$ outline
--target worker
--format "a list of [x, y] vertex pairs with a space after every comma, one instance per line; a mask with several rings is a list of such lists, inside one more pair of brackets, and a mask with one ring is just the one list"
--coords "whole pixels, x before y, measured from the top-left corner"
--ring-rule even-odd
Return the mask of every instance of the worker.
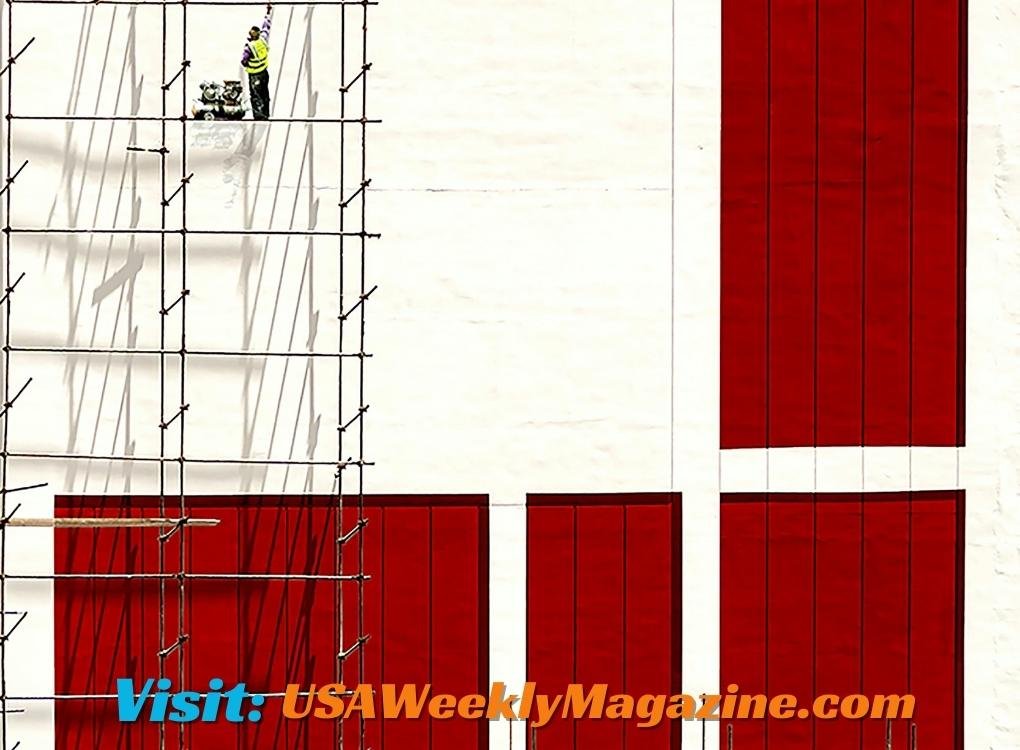
[[250, 97], [254, 120], [269, 120], [270, 104], [268, 66], [268, 42], [271, 23], [272, 5], [267, 3], [266, 15], [260, 28], [256, 26], [251, 27], [242, 55], [241, 63], [248, 76]]

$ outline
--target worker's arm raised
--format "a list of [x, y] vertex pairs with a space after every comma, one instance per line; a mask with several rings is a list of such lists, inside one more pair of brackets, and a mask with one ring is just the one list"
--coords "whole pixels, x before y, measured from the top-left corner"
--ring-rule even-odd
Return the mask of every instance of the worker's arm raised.
[[261, 37], [268, 42], [271, 25], [271, 20], [272, 8], [271, 4], [267, 4], [266, 9], [266, 14], [261, 29]]

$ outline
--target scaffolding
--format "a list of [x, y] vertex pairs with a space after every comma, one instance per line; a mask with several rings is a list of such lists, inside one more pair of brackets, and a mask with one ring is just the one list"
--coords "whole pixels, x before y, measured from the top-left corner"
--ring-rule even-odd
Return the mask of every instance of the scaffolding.
[[[381, 235], [368, 231], [366, 206], [371, 184], [365, 159], [369, 126], [381, 122], [368, 117], [368, 19], [375, 0], [274, 0], [275, 6], [327, 7], [339, 16], [339, 57], [336, 76], [339, 117], [274, 116], [266, 123], [237, 122], [235, 128], [269, 128], [276, 123], [308, 126], [334, 125], [339, 145], [338, 230], [198, 227], [188, 222], [189, 190], [202, 178], [189, 166], [188, 133], [197, 121], [189, 118], [189, 6], [262, 6], [256, 0], [7, 0], [0, 44], [3, 144], [2, 220], [3, 394], [0, 434], [0, 750], [16, 750], [22, 742], [7, 722], [27, 702], [110, 701], [109, 694], [12, 695], [9, 691], [8, 645], [32, 625], [32, 612], [8, 610], [8, 582], [20, 580], [151, 580], [159, 588], [159, 677], [172, 678], [180, 687], [189, 684], [184, 653], [200, 634], [186, 632], [187, 586], [194, 580], [323, 581], [332, 587], [336, 617], [335, 644], [336, 681], [343, 684], [346, 665], [356, 665], [358, 675], [365, 675], [365, 556], [362, 536], [366, 527], [364, 470], [373, 464], [365, 458], [366, 372], [366, 310], [377, 285], [370, 285], [365, 266], [370, 242]], [[334, 351], [271, 350], [246, 347], [206, 349], [189, 347], [189, 238], [202, 237], [305, 239], [310, 254], [317, 239], [335, 251], [337, 344]], [[159, 115], [126, 114], [14, 113], [17, 61], [31, 52], [36, 39], [19, 37], [14, 5], [157, 7], [161, 14], [162, 44]], [[332, 574], [264, 573], [212, 573], [189, 567], [190, 536], [219, 521], [193, 517], [188, 502], [188, 468], [203, 464], [333, 468], [335, 559]], [[101, 236], [131, 245], [147, 236], [159, 241], [159, 302], [151, 307], [159, 318], [159, 347], [23, 345], [11, 337], [19, 322], [13, 311], [20, 290], [32, 282], [18, 266], [18, 239], [33, 235]], [[185, 429], [191, 409], [188, 380], [189, 364], [199, 357], [263, 362], [271, 358], [336, 362], [336, 460], [221, 455], [189, 456]], [[11, 367], [13, 354], [158, 360], [159, 396], [158, 455], [107, 452], [35, 451], [19, 448], [12, 438], [8, 415], [33, 380]], [[24, 226], [11, 206], [18, 178], [33, 165], [14, 149], [14, 131], [38, 121], [131, 123], [124, 159], [153, 159], [158, 166], [160, 226]], [[12, 459], [143, 464], [158, 468], [158, 507], [156, 515], [126, 518], [40, 518], [12, 500], [15, 493], [43, 487], [44, 483], [14, 487], [8, 473]], [[8, 537], [17, 527], [52, 528], [56, 534], [86, 533], [97, 528], [136, 528], [159, 536], [157, 572], [17, 574], [9, 571]], [[334, 730], [338, 748], [365, 748], [365, 721], [362, 717], [356, 731], [341, 721]], [[172, 737], [164, 722], [159, 728], [159, 748], [188, 747], [185, 730]], [[170, 59], [171, 12], [179, 13], [181, 60]], [[159, 126], [158, 142], [140, 142], [139, 123]], [[15, 390], [13, 378], [25, 379]], [[345, 587], [356, 589], [353, 601]]]

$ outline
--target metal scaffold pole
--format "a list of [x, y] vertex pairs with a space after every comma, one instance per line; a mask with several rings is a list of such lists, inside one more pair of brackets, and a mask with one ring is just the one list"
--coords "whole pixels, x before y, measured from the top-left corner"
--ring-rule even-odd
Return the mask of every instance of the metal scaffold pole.
[[[358, 352], [365, 352], [368, 300], [378, 287], [369, 285], [366, 267], [366, 241], [377, 236], [367, 232], [367, 198], [371, 183], [367, 175], [367, 89], [371, 64], [368, 59], [368, 7], [373, 4], [364, 0], [350, 12], [360, 16], [360, 32], [354, 45], [349, 42], [348, 29], [359, 28], [350, 21], [348, 5], [340, 7], [340, 109], [339, 240], [338, 279], [340, 292], [338, 352], [345, 352], [345, 338], [356, 338]], [[345, 368], [345, 358], [338, 359], [338, 403], [337, 540], [336, 573], [351, 570], [352, 564], [359, 575], [353, 597], [338, 591], [337, 600], [338, 682], [344, 684], [351, 671], [345, 668], [350, 659], [355, 659], [358, 680], [365, 679], [365, 647], [369, 638], [365, 624], [364, 605], [366, 585], [364, 531], [366, 526], [364, 469], [372, 463], [365, 460], [365, 416], [369, 408], [365, 387], [366, 356], [359, 356], [353, 366]], [[340, 722], [337, 735], [337, 747], [367, 749], [365, 716], [360, 712], [356, 728]], [[345, 512], [345, 471], [349, 466], [357, 471], [354, 513]], [[349, 419], [343, 419], [345, 398], [353, 400], [356, 394], [356, 413]], [[360, 124], [360, 139], [351, 139], [347, 132], [347, 123]], [[354, 250], [355, 273], [350, 272], [352, 243], [356, 243]], [[356, 610], [353, 617], [347, 610], [352, 598]], [[345, 388], [352, 374], [357, 388]], [[348, 173], [349, 168], [358, 179], [353, 185]], [[354, 336], [348, 334], [352, 325], [358, 325]], [[348, 152], [353, 147], [353, 159]]]

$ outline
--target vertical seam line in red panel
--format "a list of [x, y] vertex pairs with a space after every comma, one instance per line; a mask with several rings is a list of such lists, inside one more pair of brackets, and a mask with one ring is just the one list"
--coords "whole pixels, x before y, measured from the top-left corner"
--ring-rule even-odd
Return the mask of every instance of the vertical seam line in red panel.
[[[672, 603], [671, 611], [672, 615], [671, 632], [673, 644], [671, 675], [673, 694], [680, 694], [682, 690], [682, 556], [682, 495], [676, 492], [671, 498], [671, 553], [674, 557], [671, 566], [672, 584], [670, 588]], [[680, 750], [682, 735], [676, 721], [670, 723], [671, 743], [673, 750]]]
[[[819, 319], [820, 315], [819, 300], [820, 237], [819, 204], [820, 182], [820, 92], [821, 88], [820, 53], [821, 40], [820, 31], [820, 0], [815, 0], [815, 129], [814, 152], [814, 183], [813, 206], [814, 219], [813, 232], [814, 256], [813, 309], [814, 323], [812, 332], [814, 349], [813, 364], [812, 427], [813, 447], [818, 447], [819, 397]], [[817, 458], [814, 462], [814, 486], [817, 490]]]
[[[908, 412], [908, 446], [914, 446], [914, 375], [915, 371], [914, 338], [915, 331], [914, 314], [915, 222], [915, 182], [916, 140], [915, 136], [916, 120], [916, 0], [910, 0], [910, 43], [909, 66], [910, 95], [909, 116], [908, 169], [908, 374], [907, 404]], [[909, 489], [913, 489], [912, 479], [913, 461], [913, 451], [908, 449], [908, 473]], [[908, 637], [908, 683], [909, 685], [910, 646]], [[909, 561], [908, 557], [908, 593], [909, 591]], [[908, 605], [908, 624], [910, 607]]]
[[[862, 112], [861, 145], [862, 155], [861, 204], [861, 275], [860, 279], [861, 299], [861, 353], [860, 444], [862, 448], [861, 459], [861, 486], [863, 491], [865, 477], [864, 454], [863, 448], [866, 441], [866, 410], [868, 374], [867, 365], [867, 308], [868, 290], [866, 282], [867, 276], [868, 237], [867, 226], [868, 204], [867, 198], [868, 154], [868, 0], [862, 0]], [[863, 517], [863, 495], [862, 497], [862, 519]]]
[[[242, 515], [240, 511], [242, 506], [240, 504], [235, 514], [234, 532], [235, 538], [235, 557], [236, 563], [235, 570], [242, 571], [242, 566], [241, 552], [242, 546], [241, 541]], [[241, 612], [241, 579], [239, 575], [234, 581], [235, 587], [235, 612]], [[242, 664], [242, 647], [241, 643], [242, 639], [239, 637], [235, 639], [235, 647], [236, 663], [238, 670]], [[241, 732], [235, 733], [235, 746], [236, 750], [241, 750]]]
[[[434, 542], [433, 537], [433, 515], [434, 509], [431, 505], [428, 509], [428, 580], [428, 667], [429, 683], [433, 683], [433, 641], [435, 636], [433, 624], [434, 608], [434, 590], [433, 567]], [[431, 750], [433, 746], [433, 720], [430, 716], [427, 728], [428, 746]]]
[[[484, 696], [489, 690], [489, 609], [490, 605], [489, 594], [490, 557], [489, 548], [489, 506], [487, 501], [479, 510], [478, 525], [479, 529], [478, 550], [478, 618], [479, 622], [478, 661], [478, 674], [480, 691]], [[488, 721], [478, 721], [478, 732], [479, 750], [486, 748], [488, 735]], [[526, 564], [526, 588], [528, 566]], [[512, 722], [511, 725], [511, 743], [512, 741]]]
[[[770, 694], [769, 669], [770, 601], [770, 568], [771, 524], [771, 493], [765, 492], [765, 501], [764, 560], [764, 661], [765, 693]], [[769, 723], [766, 719], [764, 726], [764, 749], [768, 750]]]
[[[342, 661], [338, 656], [344, 649], [343, 614], [342, 615], [344, 583], [338, 579], [337, 583], [332, 588], [332, 595], [333, 607], [331, 615], [331, 624], [335, 639], [336, 651], [333, 667], [333, 675], [337, 684], [344, 684], [344, 670]], [[338, 487], [336, 504], [332, 509], [332, 537], [334, 541], [333, 556], [333, 573], [339, 577], [343, 573], [344, 567], [342, 561], [342, 546], [339, 542], [343, 535], [343, 503], [342, 488]], [[331, 740], [334, 746], [340, 747], [342, 733], [343, 718], [335, 723], [333, 727]], [[342, 460], [342, 456], [338, 456], [338, 460]]]
[[767, 0], [767, 30], [766, 59], [767, 69], [766, 92], [767, 103], [766, 130], [766, 169], [765, 242], [765, 314], [764, 318], [765, 334], [765, 399], [764, 408], [766, 463], [766, 472], [768, 472], [769, 460], [768, 448], [772, 445], [771, 424], [771, 310], [772, 302], [771, 283], [772, 218], [771, 214], [772, 200], [772, 0]]
[[[572, 529], [573, 541], [572, 570], [573, 624], [572, 653], [571, 681], [577, 683], [577, 653], [578, 631], [578, 609], [579, 603], [577, 586], [578, 578], [578, 530], [577, 507], [575, 503], [572, 507]], [[577, 748], [577, 721], [573, 720], [572, 726], [573, 748]]]
[[[623, 568], [621, 577], [622, 589], [622, 637], [621, 670], [622, 678], [621, 691], [627, 693], [627, 656], [628, 652], [627, 623], [628, 599], [627, 600], [628, 550], [627, 542], [629, 506], [625, 503], [622, 508], [623, 519], [622, 538], [622, 564]], [[622, 749], [626, 750], [627, 744], [626, 724], [621, 722]]]
[[[388, 514], [385, 506], [381, 506], [379, 511], [380, 525], [379, 577], [376, 585], [380, 587], [379, 599], [380, 615], [379, 653], [380, 651], [379, 676], [381, 681], [385, 681], [386, 677], [385, 663], [386, 659], [386, 598], [381, 588], [381, 582], [385, 580], [386, 572], [386, 518]], [[385, 750], [387, 721], [379, 721], [379, 729], [380, 747]], [[365, 738], [363, 729], [360, 733], [360, 738]], [[362, 674], [358, 677], [363, 680], [366, 676]], [[363, 636], [363, 632], [359, 632], [359, 637]], [[363, 601], [360, 607], [363, 611]], [[359, 625], [359, 631], [363, 629]], [[363, 573], [365, 568], [361, 567]]]
[[[817, 579], [818, 523], [818, 495], [816, 491], [812, 496], [812, 604], [811, 608], [812, 616], [812, 645], [811, 649], [812, 667], [812, 701], [817, 694], [818, 651], [817, 646], [817, 620], [818, 598]], [[811, 723], [812, 748], [817, 746], [816, 732], [817, 726], [817, 719], [812, 717]]]
[[[524, 657], [525, 667], [525, 683], [532, 678], [531, 649], [534, 641], [532, 633], [531, 616], [532, 569], [531, 550], [531, 496], [526, 494], [525, 501], [525, 609], [524, 617], [525, 639]], [[524, 734], [524, 742], [526, 747], [529, 733], [529, 721], [525, 718], [523, 722]], [[511, 750], [513, 746], [513, 727], [511, 726], [509, 732], [509, 741]]]
[[[241, 552], [244, 548], [244, 530], [240, 505], [235, 511], [234, 535], [237, 552], [238, 563], [237, 570], [243, 570], [244, 561]], [[241, 579], [240, 575], [234, 582], [237, 594], [238, 614], [242, 612]], [[239, 672], [244, 662], [244, 651], [241, 644], [244, 640], [237, 638], [238, 668]], [[237, 745], [237, 750], [242, 750], [244, 734], [240, 732], [235, 735], [235, 741]], [[248, 678], [247, 674], [238, 673], [236, 678]]]
[[965, 546], [966, 492], [959, 489], [956, 493], [956, 545], [955, 627], [954, 690], [954, 750], [964, 750], [964, 666], [965, 578]]
[[[860, 494], [860, 524], [859, 545], [860, 585], [859, 619], [860, 633], [859, 664], [859, 691], [863, 694], [866, 640], [865, 639], [865, 588], [866, 584], [865, 573], [865, 495], [863, 490]], [[864, 734], [863, 730], [858, 733], [860, 750], [864, 748]]]
[[[97, 601], [96, 586], [91, 586], [89, 593], [89, 599], [93, 628], [97, 620], [96, 615]], [[98, 719], [96, 707], [92, 705], [89, 710], [91, 722], [92, 736], [97, 737], [99, 732], [98, 723]], [[96, 686], [95, 671], [91, 669], [91, 674], [88, 683], [90, 687], [90, 693]], [[92, 555], [90, 562], [90, 568], [94, 568], [96, 564], [96, 548], [93, 548]]]
[[[194, 606], [194, 587], [188, 587], [187, 609], [188, 617], [187, 623], [188, 625], [186, 632], [191, 633], [196, 632], [192, 626], [194, 622], [193, 618]], [[189, 679], [193, 679], [194, 671], [194, 648], [191, 648], [186, 651], [187, 667], [187, 672]], [[187, 569], [191, 570], [195, 570], [194, 559], [194, 544], [187, 547]], [[189, 725], [187, 727], [189, 745], [193, 740], [193, 727]], [[187, 510], [189, 516], [193, 513], [190, 507]]]
[[907, 691], [909, 695], [912, 691], [913, 619], [914, 598], [913, 593], [913, 523], [914, 519], [913, 510], [914, 492], [909, 492], [907, 496], [907, 620], [906, 656], [907, 660]]
[[966, 282], [967, 191], [968, 113], [968, 0], [959, 0], [957, 21], [959, 30], [958, 55], [958, 84], [957, 88], [958, 106], [957, 226], [957, 401], [956, 444], [961, 447], [966, 441], [966, 301], [967, 297]]

